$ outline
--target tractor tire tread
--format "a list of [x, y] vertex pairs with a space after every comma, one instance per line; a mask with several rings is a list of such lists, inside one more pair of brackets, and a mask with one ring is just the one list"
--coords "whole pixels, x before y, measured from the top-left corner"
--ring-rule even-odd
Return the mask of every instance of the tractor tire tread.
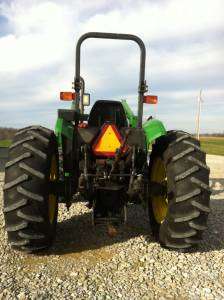
[[182, 135], [177, 138], [172, 142], [170, 144], [171, 147], [186, 139], [187, 139], [191, 136], [189, 134], [183, 133], [183, 135]]
[[205, 225], [195, 223], [195, 221], [191, 221], [188, 223], [190, 227], [199, 231], [202, 231], [207, 229], [207, 226]]
[[11, 243], [11, 246], [17, 246], [15, 247], [25, 246], [29, 244], [30, 242], [30, 241], [26, 239], [23, 239], [21, 240], [12, 241]]
[[186, 243], [191, 244], [197, 244], [201, 242], [202, 240], [203, 239], [191, 238], [186, 238], [185, 241]]
[[179, 153], [176, 155], [172, 157], [171, 162], [175, 162], [182, 158], [188, 154], [194, 151], [194, 148], [193, 147], [189, 147], [191, 148], [186, 148], [188, 149], [184, 150], [180, 153]]
[[40, 133], [33, 130], [29, 130], [28, 133], [32, 134], [30, 135], [32, 136], [38, 140], [39, 141], [43, 143], [47, 146], [49, 142], [49, 139], [40, 134]]
[[184, 232], [177, 232], [173, 230], [172, 231], [169, 227], [170, 236], [173, 238], [186, 238], [191, 237], [197, 234], [197, 231], [192, 229]]
[[34, 239], [44, 239], [45, 237], [45, 235], [40, 233], [39, 234], [37, 233], [25, 233], [21, 231], [19, 231], [18, 235], [22, 238], [31, 240]]
[[183, 172], [182, 173], [175, 176], [175, 180], [176, 182], [180, 180], [184, 179], [190, 175], [194, 173], [200, 169], [199, 166], [193, 166], [193, 167]]
[[203, 153], [205, 152], [203, 151], [202, 150], [200, 147], [201, 146], [199, 146], [194, 143], [187, 140], [184, 140], [183, 143], [189, 145], [199, 151]]
[[174, 222], [177, 223], [181, 222], [185, 222], [196, 218], [199, 217], [200, 213], [197, 209], [196, 211], [192, 211], [194, 212], [187, 214], [182, 215], [184, 216], [179, 216], [175, 218], [174, 217]]
[[203, 204], [194, 200], [192, 200], [191, 203], [193, 206], [197, 208], [201, 211], [209, 213], [211, 211], [209, 206]]
[[9, 148], [10, 150], [15, 148], [26, 142], [27, 142], [35, 139], [34, 138], [32, 135], [31, 135], [24, 137], [24, 138], [13, 143], [11, 144]]
[[176, 203], [185, 201], [201, 194], [201, 189], [198, 188], [189, 193], [176, 197], [175, 203], [176, 201]]
[[19, 230], [27, 228], [28, 224], [26, 221], [22, 221], [22, 222], [9, 226], [6, 226], [6, 231], [8, 232], [12, 232], [19, 231]]
[[209, 200], [211, 191], [209, 185], [209, 169], [206, 164], [205, 153], [201, 150], [199, 141], [195, 140], [192, 136], [181, 131], [169, 131], [167, 135], [156, 140], [153, 146], [150, 160], [149, 173], [153, 163], [153, 159], [158, 156], [163, 160], [167, 170], [167, 177], [170, 176], [168, 182], [168, 209], [166, 217], [162, 223], [158, 224], [153, 214], [152, 204], [149, 205], [150, 220], [153, 233], [162, 246], [175, 249], [181, 249], [193, 247], [197, 244], [201, 242], [203, 233], [207, 226], [207, 220], [210, 209]]
[[43, 159], [46, 160], [47, 156], [44, 152], [38, 149], [27, 143], [25, 143], [24, 142], [23, 147], [29, 150]]
[[7, 183], [6, 182], [3, 188], [3, 190], [7, 190], [19, 185], [20, 184], [28, 180], [29, 178], [30, 177], [26, 174], [22, 174], [24, 175], [21, 175], [15, 179]]
[[40, 172], [29, 166], [26, 163], [22, 162], [20, 164], [19, 162], [19, 167], [24, 170], [31, 174], [32, 175], [33, 175], [40, 178], [40, 179], [44, 179], [45, 177], [44, 173], [42, 172]]
[[29, 191], [22, 187], [22, 186], [18, 186], [20, 187], [17, 187], [17, 192], [32, 199], [33, 200], [35, 200], [39, 202], [43, 202], [44, 200], [43, 196], [40, 195]]
[[23, 207], [23, 206], [27, 205], [28, 201], [27, 199], [22, 198], [22, 199], [10, 205], [6, 205], [6, 203], [3, 209], [3, 212], [10, 212], [18, 209], [19, 208]]
[[19, 156], [14, 159], [9, 161], [5, 164], [5, 168], [6, 168], [10, 167], [19, 162], [22, 161], [27, 158], [31, 157], [32, 154], [29, 152], [25, 152], [25, 153]]
[[30, 130], [39, 130], [45, 133], [50, 136], [52, 132], [51, 130], [46, 128], [42, 126], [36, 125], [32, 125], [34, 126], [29, 126], [17, 131], [15, 135], [16, 136], [23, 134]]
[[166, 242], [163, 246], [168, 247], [166, 248], [180, 249], [184, 249], [193, 247], [191, 245], [191, 244], [184, 243], [180, 243], [180, 244], [170, 242]]
[[30, 215], [26, 214], [20, 210], [17, 211], [17, 216], [27, 221], [40, 223], [44, 222], [44, 221], [43, 217], [36, 215]]
[[55, 234], [55, 228], [57, 221], [57, 212], [53, 224], [50, 224], [49, 217], [47, 212], [48, 206], [49, 181], [49, 177], [51, 157], [55, 154], [58, 160], [57, 142], [53, 131], [41, 126], [30, 126], [20, 130], [16, 133], [9, 151], [9, 159], [6, 165], [4, 192], [4, 202], [3, 211], [5, 219], [5, 228], [8, 234], [8, 240], [12, 248], [29, 253], [48, 248], [52, 244]]
[[208, 184], [206, 184], [200, 180], [194, 177], [191, 177], [192, 184], [193, 183], [194, 183], [202, 189], [207, 190], [210, 194], [211, 192], [211, 190]]
[[200, 167], [200, 168], [204, 168], [206, 170], [210, 171], [210, 168], [204, 163], [192, 156], [190, 156], [189, 155], [188, 160], [194, 163]]

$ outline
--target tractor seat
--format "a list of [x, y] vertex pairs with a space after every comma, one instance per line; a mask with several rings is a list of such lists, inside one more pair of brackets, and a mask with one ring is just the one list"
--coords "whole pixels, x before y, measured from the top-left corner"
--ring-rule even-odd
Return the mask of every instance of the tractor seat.
[[110, 122], [116, 125], [118, 128], [123, 127], [128, 127], [127, 121], [124, 109], [121, 103], [122, 102], [111, 100], [99, 100], [97, 101], [96, 101], [91, 110], [89, 115], [88, 122], [88, 126], [91, 127], [100, 127], [106, 122]]

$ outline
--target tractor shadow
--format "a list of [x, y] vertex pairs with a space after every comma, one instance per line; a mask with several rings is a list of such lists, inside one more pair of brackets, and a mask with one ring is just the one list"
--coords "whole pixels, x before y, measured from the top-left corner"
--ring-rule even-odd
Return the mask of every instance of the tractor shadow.
[[[53, 247], [48, 250], [46, 254], [62, 255], [66, 254], [79, 253], [86, 251], [94, 250], [103, 248], [103, 247], [125, 242], [140, 236], [143, 236], [149, 244], [155, 241], [152, 235], [147, 214], [140, 205], [130, 205], [128, 208], [128, 213], [127, 224], [122, 226], [118, 230], [118, 234], [114, 237], [108, 236], [106, 228], [103, 228], [99, 226], [93, 227], [91, 222], [91, 212], [86, 212], [80, 215], [76, 215], [66, 220], [64, 220], [58, 223], [56, 239]], [[212, 188], [211, 207], [211, 212], [208, 221], [208, 228], [204, 233], [203, 240], [198, 247], [186, 251], [180, 250], [180, 252], [193, 253], [201, 253], [224, 249], [224, 178], [212, 178], [210, 184]]]
[[[80, 215], [76, 215], [66, 220], [59, 222], [57, 228], [57, 233], [55, 242], [52, 248], [48, 249], [46, 254], [63, 255], [65, 254], [78, 253], [85, 251], [95, 250], [111, 245], [118, 243], [121, 243], [139, 236], [150, 236], [151, 233], [148, 218], [147, 220], [147, 215], [141, 207], [136, 205], [131, 205], [128, 209], [128, 219], [127, 224], [123, 225], [118, 228], [118, 232], [116, 236], [112, 237], [109, 236], [106, 228], [99, 225], [95, 227], [92, 225], [91, 214], [90, 212]], [[151, 236], [151, 242], [153, 239]]]

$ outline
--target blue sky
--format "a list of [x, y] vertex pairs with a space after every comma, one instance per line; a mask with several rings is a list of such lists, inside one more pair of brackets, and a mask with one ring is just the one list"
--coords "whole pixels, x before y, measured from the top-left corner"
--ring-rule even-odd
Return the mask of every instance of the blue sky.
[[[202, 106], [201, 127], [201, 132], [224, 132], [224, 2], [220, 0], [150, 0], [130, 0], [122, 1], [98, 0], [92, 1], [70, 0], [61, 1], [29, 0], [0, 1], [0, 126], [23, 127], [32, 124], [41, 124], [53, 129], [58, 108], [69, 106], [59, 101], [59, 91], [64, 90], [70, 90], [74, 75], [75, 63], [75, 43], [80, 35], [89, 31], [102, 31], [107, 32], [130, 33], [138, 35], [144, 40], [147, 50], [146, 77], [151, 93], [159, 96], [159, 104], [155, 106], [144, 106], [145, 116], [153, 115], [164, 121], [168, 129], [183, 129], [191, 132], [195, 132], [195, 115], [197, 107], [197, 96], [201, 87], [204, 102]], [[97, 99], [105, 98], [118, 100], [126, 97], [135, 112], [137, 108], [137, 96], [139, 53], [137, 46], [133, 42], [94, 40], [88, 40], [83, 44], [81, 75], [86, 79], [86, 88], [91, 94], [92, 103]]]

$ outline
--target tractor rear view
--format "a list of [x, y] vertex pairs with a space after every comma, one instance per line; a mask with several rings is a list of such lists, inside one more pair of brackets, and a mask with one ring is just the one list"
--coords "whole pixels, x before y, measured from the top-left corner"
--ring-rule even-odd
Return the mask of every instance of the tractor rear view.
[[[129, 203], [140, 204], [147, 208], [153, 234], [162, 246], [175, 249], [189, 248], [199, 243], [202, 238], [202, 234], [206, 227], [208, 215], [210, 210], [209, 205], [210, 192], [209, 185], [209, 169], [206, 164], [205, 154], [200, 148], [199, 142], [186, 132], [180, 131], [167, 131], [161, 121], [151, 118], [143, 122], [143, 105], [149, 103], [156, 103], [157, 97], [150, 95], [145, 95], [147, 88], [145, 77], [145, 46], [141, 39], [134, 35], [90, 32], [80, 37], [76, 47], [76, 68], [74, 84], [74, 92], [62, 92], [60, 96], [62, 100], [72, 101], [71, 109], [59, 109], [55, 132], [41, 126], [32, 126], [21, 129], [16, 134], [10, 148], [9, 159], [5, 167], [4, 204], [4, 212], [6, 229], [11, 246], [16, 249], [28, 252], [33, 252], [49, 247], [55, 236], [57, 220], [58, 202], [66, 203], [68, 209], [73, 202], [79, 201], [88, 202], [88, 206], [92, 211], [92, 220], [94, 225], [103, 224], [117, 226], [127, 221], [126, 209]], [[84, 108], [90, 104], [90, 95], [85, 93], [85, 81], [80, 75], [80, 53], [82, 42], [89, 38], [130, 40], [137, 43], [140, 49], [140, 67], [138, 93], [138, 114], [134, 115], [126, 101], [100, 100], [96, 101], [88, 115], [84, 113]], [[148, 151], [152, 145], [152, 152]]]

